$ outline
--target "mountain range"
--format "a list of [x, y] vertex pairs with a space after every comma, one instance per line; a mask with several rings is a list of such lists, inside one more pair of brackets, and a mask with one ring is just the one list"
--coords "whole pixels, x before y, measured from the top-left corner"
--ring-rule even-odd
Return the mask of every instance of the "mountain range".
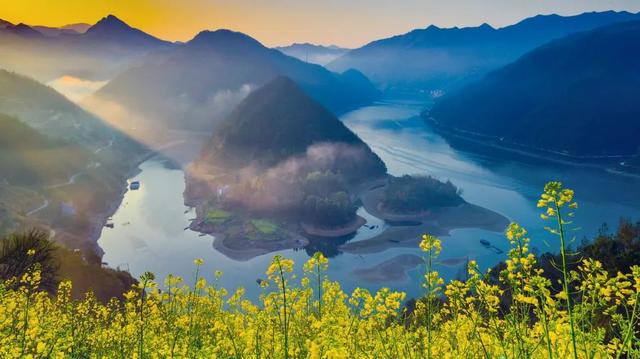
[[596, 13], [586, 13], [574, 16], [540, 15], [526, 19], [516, 24], [500, 28], [494, 28], [486, 24], [477, 27], [453, 28], [440, 28], [435, 26], [414, 30], [405, 34], [375, 41], [347, 53], [328, 64], [328, 68], [335, 71], [340, 71], [350, 68], [358, 69], [378, 85], [387, 90], [410, 88], [424, 90], [450, 90], [482, 77], [485, 73], [515, 60], [527, 52], [550, 41], [572, 33], [589, 30], [617, 22], [638, 19], [640, 15], [626, 12], [607, 11]]
[[320, 65], [325, 65], [348, 52], [349, 49], [339, 47], [334, 45], [330, 46], [325, 46], [308, 43], [295, 43], [288, 46], [276, 47], [276, 49], [289, 56], [297, 58], [303, 61]]
[[[85, 33], [92, 25], [84, 23], [76, 23], [63, 26], [57, 27], [37, 25], [30, 26], [30, 27], [44, 35], [50, 37], [54, 37], [59, 36], [65, 34], [78, 34]], [[10, 22], [2, 19], [0, 19], [0, 30], [15, 25]]]
[[439, 100], [428, 115], [437, 124], [445, 128], [469, 134], [484, 136], [504, 145], [513, 145], [535, 150], [547, 150], [574, 156], [628, 156], [640, 154], [640, 102], [637, 97], [640, 92], [640, 34], [640, 21], [635, 20], [602, 27], [591, 31], [570, 35], [538, 48], [516, 61], [489, 74], [483, 79]]
[[82, 24], [76, 24], [61, 28], [33, 27], [23, 24], [0, 26], [0, 51], [3, 55], [0, 59], [0, 68], [28, 74], [43, 83], [64, 75], [71, 75], [88, 79], [107, 79], [129, 67], [133, 61], [149, 52], [173, 46], [170, 42], [158, 39], [128, 25], [113, 15], [108, 15], [84, 31], [86, 27]]
[[378, 97], [379, 93], [364, 75], [354, 70], [348, 70], [341, 74], [331, 72], [321, 66], [307, 63], [266, 47], [256, 40], [242, 33], [225, 30], [203, 31], [187, 43], [148, 55], [143, 63], [131, 68], [115, 78], [95, 94], [94, 100], [114, 102], [136, 114], [140, 114], [155, 127], [164, 126], [169, 129], [211, 130], [215, 122], [225, 117], [252, 89], [263, 85], [280, 75], [288, 76], [302, 87], [305, 92], [333, 112], [340, 112], [370, 102]]

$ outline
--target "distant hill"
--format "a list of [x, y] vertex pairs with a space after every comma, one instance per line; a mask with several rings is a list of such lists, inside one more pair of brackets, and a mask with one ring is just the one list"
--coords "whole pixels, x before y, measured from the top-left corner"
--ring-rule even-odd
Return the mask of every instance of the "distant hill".
[[[89, 240], [95, 237], [97, 228], [102, 225], [98, 221], [121, 191], [126, 179], [147, 151], [145, 147], [80, 108], [52, 89], [26, 77], [5, 71], [0, 71], [0, 157], [0, 234], [21, 225], [30, 226], [35, 225], [52, 227], [56, 232], [56, 240], [75, 248], [82, 248], [92, 251], [96, 250], [95, 242]], [[64, 213], [70, 208], [73, 214]]]
[[50, 202], [48, 198], [45, 202], [42, 194], [48, 185], [67, 182], [69, 178], [93, 158], [90, 152], [80, 146], [47, 137], [16, 119], [0, 112], [0, 236], [27, 222], [26, 214], [38, 208], [46, 208]]
[[361, 158], [340, 164], [343, 172], [357, 172], [357, 177], [378, 176], [386, 173], [385, 165], [369, 148], [364, 142], [331, 113], [304, 93], [298, 85], [286, 77], [279, 77], [250, 94], [216, 130], [212, 139], [203, 151], [201, 161], [218, 164], [233, 168], [240, 168], [254, 165], [260, 168], [269, 168], [291, 157], [304, 155], [310, 146], [320, 144], [335, 144], [352, 147], [361, 152]]
[[0, 182], [23, 186], [40, 185], [57, 181], [66, 181], [69, 176], [89, 160], [90, 154], [87, 150], [79, 146], [46, 137], [18, 120], [7, 115], [0, 113]]
[[32, 127], [55, 138], [59, 138], [68, 141], [90, 148], [98, 148], [107, 144], [111, 139], [115, 132], [100, 120], [71, 102], [51, 88], [41, 84], [34, 80], [8, 71], [0, 70], [0, 111], [20, 119]]
[[31, 27], [25, 24], [21, 23], [16, 25], [9, 25], [4, 28], [4, 33], [6, 33], [22, 39], [26, 41], [31, 40], [41, 40], [45, 37], [43, 34]]
[[97, 48], [109, 47], [110, 51], [117, 50], [130, 51], [135, 48], [138, 51], [147, 51], [170, 46], [170, 42], [159, 39], [129, 25], [115, 16], [108, 15], [89, 28], [81, 35], [73, 38], [72, 43], [77, 46], [82, 46], [86, 48], [96, 47]]
[[4, 27], [0, 26], [0, 51], [3, 55], [0, 59], [0, 68], [24, 73], [44, 82], [66, 75], [87, 79], [101, 79], [110, 78], [127, 68], [134, 60], [150, 52], [173, 46], [170, 42], [161, 40], [129, 26], [113, 15], [109, 15], [84, 31], [84, 24], [77, 24], [61, 28], [33, 27], [23, 24]]
[[118, 76], [96, 93], [95, 97], [100, 100], [114, 101], [137, 114], [143, 114], [156, 126], [161, 123], [172, 129], [211, 130], [216, 119], [222, 119], [252, 88], [261, 86], [279, 75], [288, 76], [300, 85], [304, 91], [331, 111], [340, 112], [376, 99], [380, 94], [364, 76], [354, 76], [353, 71], [345, 76], [331, 72], [320, 66], [306, 63], [264, 46], [256, 40], [244, 34], [227, 30], [203, 31], [186, 44], [149, 56], [143, 64], [132, 68]]
[[589, 30], [617, 22], [640, 19], [640, 14], [608, 11], [597, 13], [586, 13], [574, 16], [540, 15], [526, 19], [514, 25], [496, 29], [486, 24], [476, 27], [456, 28], [440, 28], [435, 26], [414, 30], [405, 34], [372, 42], [360, 48], [351, 51], [327, 65], [330, 70], [341, 71], [351, 68], [359, 69], [374, 82], [385, 89], [406, 88], [415, 88], [425, 90], [442, 89], [446, 91], [460, 86], [468, 82], [479, 78], [489, 71], [513, 61], [525, 53], [552, 40], [560, 38], [571, 33]]
[[97, 117], [79, 107], [51, 88], [31, 79], [8, 71], [0, 70], [0, 112], [16, 118], [40, 133], [50, 138], [79, 146], [92, 153], [98, 154], [103, 165], [112, 169], [117, 168], [127, 171], [129, 167], [135, 162], [136, 156], [146, 150], [143, 146], [126, 135], [113, 128]]
[[78, 33], [84, 33], [92, 26], [91, 24], [83, 23], [73, 23], [75, 24], [70, 24], [60, 27], [60, 29], [67, 30], [72, 30]]
[[577, 156], [631, 155], [640, 153], [640, 102], [637, 97], [640, 92], [640, 35], [640, 21], [631, 21], [600, 28], [587, 32], [571, 35], [534, 50], [513, 63], [491, 73], [482, 80], [445, 97], [434, 106], [429, 115], [444, 128], [474, 133], [496, 139], [502, 144], [520, 145], [532, 149], [544, 149]]
[[13, 24], [5, 20], [1, 19], [0, 20], [0, 29], [3, 29], [9, 26], [13, 26]]
[[295, 43], [290, 46], [276, 47], [276, 49], [289, 56], [294, 57], [306, 62], [322, 65], [325, 65], [349, 51], [349, 49], [333, 46], [324, 46], [307, 43]]
[[69, 35], [78, 34], [80, 33], [74, 30], [75, 29], [65, 28], [61, 28], [45, 26], [32, 26], [33, 29], [48, 37], [54, 37], [59, 36], [64, 34]]

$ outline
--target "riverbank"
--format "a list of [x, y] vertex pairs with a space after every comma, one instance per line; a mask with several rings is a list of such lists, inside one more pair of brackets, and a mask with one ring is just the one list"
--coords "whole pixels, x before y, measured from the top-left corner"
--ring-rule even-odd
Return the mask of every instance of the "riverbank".
[[418, 246], [422, 235], [426, 233], [437, 236], [448, 236], [453, 229], [474, 228], [495, 232], [501, 232], [509, 225], [509, 219], [493, 211], [468, 203], [455, 207], [445, 207], [431, 211], [427, 218], [423, 218], [424, 222], [416, 225], [398, 226], [392, 226], [378, 236], [365, 240], [347, 243], [339, 247], [341, 251], [354, 254], [368, 254], [382, 252], [395, 247], [401, 247], [414, 248]]
[[104, 253], [103, 249], [99, 246], [98, 242], [106, 225], [122, 203], [125, 195], [129, 190], [129, 180], [138, 175], [141, 171], [139, 166], [146, 161], [156, 157], [169, 162], [176, 167], [184, 167], [192, 159], [204, 140], [201, 138], [194, 137], [193, 141], [188, 141], [180, 139], [160, 145], [154, 148], [147, 147], [147, 151], [143, 152], [134, 160], [131, 169], [124, 176], [121, 182], [117, 195], [108, 201], [106, 208], [91, 217], [94, 222], [89, 234], [89, 241], [94, 247], [94, 253], [102, 259]]
[[412, 213], [402, 214], [388, 211], [382, 205], [387, 184], [386, 179], [380, 179], [370, 183], [368, 189], [362, 190], [359, 197], [365, 209], [371, 214], [390, 223], [404, 223], [413, 226], [424, 224], [430, 224], [442, 228], [442, 230], [447, 232], [452, 229], [473, 227], [498, 232], [504, 230], [510, 221], [507, 218], [497, 213], [476, 205], [471, 204], [464, 201], [458, 206], [436, 207], [416, 213]]
[[191, 222], [189, 229], [196, 232], [214, 237], [213, 248], [227, 257], [234, 260], [243, 262], [248, 261], [256, 257], [270, 253], [290, 249], [302, 249], [309, 244], [308, 240], [302, 236], [282, 228], [286, 235], [286, 238], [275, 240], [254, 240], [241, 236], [235, 236], [224, 233], [216, 232], [215, 228], [203, 221], [197, 219]]
[[121, 181], [120, 189], [117, 194], [112, 200], [108, 201], [105, 209], [92, 216], [94, 223], [89, 234], [89, 240], [95, 247], [95, 253], [99, 258], [103, 258], [104, 253], [103, 249], [98, 245], [98, 241], [109, 220], [120, 206], [123, 200], [125, 195], [129, 189], [129, 179], [140, 173], [139, 165], [147, 160], [159, 155], [157, 152], [150, 150], [145, 153], [140, 155], [133, 163], [134, 163], [131, 169], [126, 173]]
[[[567, 153], [528, 146], [521, 144], [509, 142], [497, 137], [450, 128], [443, 125], [433, 118], [429, 116], [426, 110], [421, 116], [424, 121], [435, 131], [441, 135], [451, 143], [451, 139], [462, 141], [471, 145], [478, 146], [472, 152], [486, 152], [490, 150], [501, 152], [505, 155], [517, 155], [558, 164], [596, 169], [636, 178], [640, 178], [640, 167], [629, 165], [630, 162], [640, 162], [640, 155], [580, 156], [574, 155]], [[451, 146], [455, 146], [454, 142]]]
[[291, 249], [302, 249], [308, 244], [308, 240], [301, 236], [284, 240], [274, 241], [266, 241], [242, 239], [227, 237], [223, 235], [216, 235], [213, 244], [213, 248], [229, 258], [238, 261], [246, 262], [256, 257], [279, 251]]
[[[476, 228], [494, 232], [501, 232], [507, 227], [509, 220], [496, 212], [465, 202], [459, 205], [450, 207], [437, 207], [417, 213], [402, 214], [386, 211], [381, 205], [390, 176], [369, 180], [350, 189], [361, 202], [363, 207], [369, 214], [392, 225], [380, 234], [369, 239], [344, 244], [336, 243], [336, 248], [347, 253], [360, 254], [381, 252], [394, 247], [417, 247], [422, 234], [427, 233], [443, 236], [455, 229], [468, 228]], [[309, 244], [307, 237], [328, 241], [353, 234], [367, 222], [360, 216], [346, 226], [331, 229], [319, 228], [305, 223], [284, 225], [282, 229], [287, 233], [286, 238], [281, 240], [251, 240], [240, 231], [232, 229], [239, 226], [228, 223], [222, 225], [210, 225], [204, 219], [206, 215], [202, 202], [192, 195], [197, 192], [192, 190], [186, 203], [196, 204], [196, 217], [192, 222], [188, 229], [204, 234], [212, 235], [216, 238], [212, 246], [228, 257], [240, 261], [245, 261], [272, 252], [288, 249], [300, 249]], [[194, 179], [186, 175], [187, 182]], [[239, 221], [238, 217], [228, 220]], [[235, 213], [235, 217], [244, 215]]]

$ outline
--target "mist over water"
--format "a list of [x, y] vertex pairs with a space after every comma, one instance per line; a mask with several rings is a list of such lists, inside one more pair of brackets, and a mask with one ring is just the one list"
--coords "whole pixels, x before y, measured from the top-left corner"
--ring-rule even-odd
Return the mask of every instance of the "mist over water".
[[[604, 221], [615, 229], [620, 216], [640, 219], [640, 178], [609, 173], [602, 169], [556, 164], [534, 159], [512, 158], [508, 156], [480, 155], [465, 151], [463, 145], [452, 146], [419, 119], [418, 114], [427, 104], [421, 102], [395, 100], [361, 108], [343, 115], [341, 119], [381, 157], [392, 175], [413, 174], [426, 174], [451, 181], [462, 189], [465, 200], [508, 216], [527, 228], [532, 238], [532, 248], [542, 252], [557, 249], [555, 239], [544, 230], [535, 201], [546, 181], [559, 180], [575, 190], [580, 205], [574, 223], [582, 230], [574, 232], [578, 242], [585, 236], [592, 239]], [[155, 158], [141, 165], [141, 173], [131, 180], [141, 181], [141, 190], [127, 192], [122, 204], [113, 217], [114, 229], [105, 228], [98, 243], [105, 251], [104, 261], [128, 270], [137, 277], [148, 269], [161, 278], [170, 273], [182, 276], [189, 283], [193, 275], [193, 259], [201, 257], [205, 260], [204, 274], [212, 281], [215, 269], [225, 272], [219, 283], [231, 291], [241, 285], [246, 288], [248, 296], [254, 298], [261, 292], [255, 280], [265, 277], [264, 273], [275, 252], [243, 262], [231, 260], [215, 250], [212, 245], [213, 239], [185, 229], [196, 213], [183, 205], [184, 173]], [[411, 270], [407, 278], [389, 282], [368, 282], [355, 275], [354, 271], [369, 271], [379, 264], [401, 255], [420, 255], [419, 248], [394, 248], [374, 254], [357, 255], [342, 253], [334, 246], [337, 255], [330, 259], [329, 276], [339, 281], [347, 292], [359, 286], [374, 290], [384, 286], [408, 292], [408, 297], [421, 295], [420, 269]], [[454, 230], [450, 236], [443, 237], [442, 263], [437, 269], [447, 280], [460, 276], [467, 258], [477, 260], [481, 267], [486, 268], [505, 258], [505, 254], [499, 254], [482, 246], [478, 240], [486, 239], [499, 249], [506, 250], [508, 243], [502, 234], [475, 229]], [[373, 229], [362, 227], [353, 238], [344, 238], [336, 242], [367, 240], [380, 232], [387, 226], [361, 209], [358, 214], [368, 219]], [[296, 261], [296, 269], [300, 275], [302, 264], [309, 256], [305, 250], [287, 250], [279, 253]], [[324, 246], [335, 244], [326, 238]]]

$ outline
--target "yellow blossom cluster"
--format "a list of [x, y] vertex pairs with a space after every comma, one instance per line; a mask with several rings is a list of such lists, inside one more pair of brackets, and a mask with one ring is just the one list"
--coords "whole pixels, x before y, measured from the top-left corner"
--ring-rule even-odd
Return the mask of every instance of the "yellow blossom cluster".
[[[529, 241], [523, 228], [512, 223], [505, 234], [512, 245], [506, 267], [497, 279], [482, 271], [474, 260], [468, 263], [466, 280], [443, 281], [432, 267], [441, 250], [441, 243], [436, 237], [425, 235], [420, 244], [425, 261], [424, 296], [411, 305], [406, 302], [405, 294], [384, 288], [375, 293], [359, 288], [348, 294], [327, 276], [328, 260], [319, 252], [304, 264], [301, 278], [296, 278], [292, 260], [276, 255], [268, 268], [260, 299], [256, 302], [246, 299], [242, 288], [231, 293], [198, 275], [207, 266], [203, 259], [195, 259], [196, 274], [190, 286], [181, 278], [169, 275], [161, 285], [151, 273], [145, 273], [137, 284], [120, 299], [103, 304], [90, 294], [82, 301], [71, 300], [71, 282], [61, 282], [55, 295], [37, 290], [40, 278], [37, 268], [20, 277], [0, 283], [0, 358], [569, 358], [640, 358], [639, 316], [640, 266], [630, 267], [630, 272], [611, 275], [596, 260], [584, 259], [576, 271], [567, 273], [567, 288], [571, 288], [571, 302], [565, 291], [555, 289], [528, 249]], [[573, 201], [573, 194], [554, 184], [541, 200], [561, 206]], [[215, 272], [216, 281], [222, 272]]]

